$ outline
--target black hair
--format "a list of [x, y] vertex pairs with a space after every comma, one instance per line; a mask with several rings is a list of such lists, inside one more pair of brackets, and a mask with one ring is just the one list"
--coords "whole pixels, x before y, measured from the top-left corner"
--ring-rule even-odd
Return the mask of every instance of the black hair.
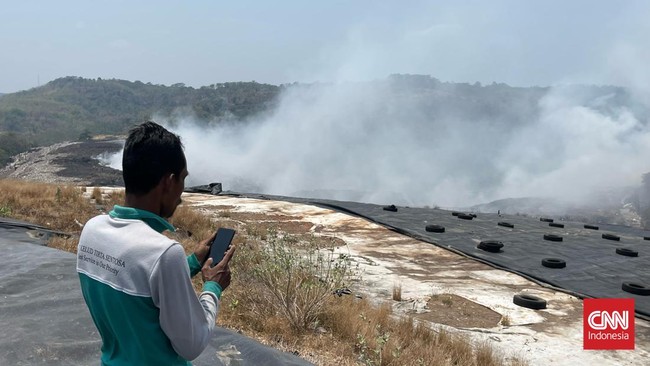
[[174, 173], [178, 178], [186, 166], [186, 162], [180, 137], [170, 132], [163, 127], [150, 121], [141, 124], [131, 129], [125, 143], [122, 162], [124, 183], [126, 193], [140, 195], [150, 192], [166, 174]]

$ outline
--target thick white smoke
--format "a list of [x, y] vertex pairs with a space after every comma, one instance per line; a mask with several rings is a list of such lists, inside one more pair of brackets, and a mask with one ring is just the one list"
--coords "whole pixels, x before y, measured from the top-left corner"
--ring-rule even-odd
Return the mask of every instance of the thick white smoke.
[[[541, 116], [536, 123], [522, 130], [512, 138], [501, 160], [505, 178], [498, 191], [498, 197], [541, 196], [556, 197], [566, 201], [580, 202], [588, 200], [597, 192], [605, 189], [639, 184], [642, 174], [650, 170], [650, 131], [647, 125], [635, 117], [628, 109], [620, 107], [611, 113], [600, 112], [597, 105], [586, 106], [584, 101], [570, 88], [555, 88], [540, 101]], [[603, 103], [614, 96], [610, 95], [595, 101]]]
[[325, 197], [369, 202], [452, 207], [464, 206], [506, 197], [539, 196], [575, 201], [588, 200], [593, 192], [605, 188], [639, 184], [641, 174], [649, 170], [650, 130], [625, 109], [602, 112], [597, 104], [607, 100], [586, 101], [571, 88], [554, 88], [539, 101], [540, 116], [530, 116], [532, 121], [508, 124], [488, 120], [460, 120], [439, 111], [433, 116], [408, 97], [401, 99], [389, 83], [348, 83], [289, 88], [284, 92], [279, 108], [272, 116], [249, 123], [223, 124], [208, 128], [189, 117], [170, 128], [180, 135], [185, 143], [190, 173], [189, 184], [203, 184], [219, 180], [229, 190], [261, 192], [271, 194]]
[[529, 120], [520, 122], [485, 119], [465, 120], [443, 110], [432, 111], [411, 93], [401, 94], [388, 82], [373, 82], [289, 87], [283, 92], [278, 109], [273, 115], [247, 123], [227, 123], [207, 126], [205, 122], [186, 117], [171, 123], [162, 118], [157, 119], [183, 138], [188, 160], [189, 186], [221, 181], [227, 190], [423, 206], [459, 207], [510, 197], [552, 197], [575, 203], [590, 200], [595, 192], [603, 189], [638, 184], [642, 174], [650, 170], [650, 129], [624, 107], [604, 108], [612, 94], [590, 99], [575, 88], [552, 88], [538, 103], [539, 114], [526, 116]]

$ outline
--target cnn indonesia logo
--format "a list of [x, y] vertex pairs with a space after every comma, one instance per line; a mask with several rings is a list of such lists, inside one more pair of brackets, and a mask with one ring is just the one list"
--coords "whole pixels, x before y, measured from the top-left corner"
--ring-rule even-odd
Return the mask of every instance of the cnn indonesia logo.
[[634, 331], [634, 299], [585, 299], [583, 303], [583, 333], [584, 337], [583, 342], [583, 348], [587, 350], [608, 350], [623, 349], [632, 350], [635, 348]]

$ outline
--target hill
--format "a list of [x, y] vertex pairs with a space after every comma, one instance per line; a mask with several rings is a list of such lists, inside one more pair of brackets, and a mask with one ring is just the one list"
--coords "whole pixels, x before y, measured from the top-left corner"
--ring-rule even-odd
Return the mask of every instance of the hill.
[[[15, 134], [32, 146], [51, 144], [95, 134], [121, 134], [134, 124], [156, 115], [194, 114], [201, 121], [245, 120], [270, 110], [277, 105], [282, 90], [292, 88], [309, 88], [320, 84], [296, 84], [278, 86], [253, 82], [237, 82], [214, 84], [197, 88], [188, 87], [181, 83], [168, 86], [145, 83], [138, 81], [91, 79], [69, 76], [52, 81], [38, 88], [4, 95], [0, 99], [0, 132]], [[549, 92], [547, 87], [512, 87], [505, 84], [493, 83], [489, 85], [442, 82], [428, 75], [392, 75], [386, 79], [355, 83], [354, 87], [362, 93], [370, 93], [379, 88], [388, 89], [396, 111], [414, 107], [423, 112], [432, 120], [449, 117], [486, 121], [497, 124], [521, 123], [527, 119], [534, 119], [538, 112], [540, 99]], [[626, 107], [638, 115], [647, 115], [647, 111], [635, 105], [626, 89], [610, 86], [572, 86], [572, 94], [580, 94], [589, 107], [603, 111]]]
[[[199, 119], [209, 121], [232, 120], [243, 120], [273, 107], [280, 90], [278, 86], [248, 82], [214, 84], [196, 89], [180, 84], [169, 86], [155, 85], [138, 81], [87, 79], [76, 77], [64, 77], [37, 88], [10, 94], [4, 94], [0, 100], [0, 164], [4, 165], [10, 156], [22, 151], [29, 146], [47, 145], [68, 140], [83, 139], [95, 134], [123, 134], [132, 125], [151, 118], [154, 114], [171, 115], [180, 110], [196, 115]], [[6, 144], [10, 139], [17, 142]]]

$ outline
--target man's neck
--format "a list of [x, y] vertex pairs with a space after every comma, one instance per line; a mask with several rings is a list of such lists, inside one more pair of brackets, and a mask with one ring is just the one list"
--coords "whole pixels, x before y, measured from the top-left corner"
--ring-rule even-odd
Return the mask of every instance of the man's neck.
[[148, 211], [155, 214], [160, 216], [160, 205], [158, 200], [154, 199], [151, 194], [139, 195], [127, 194], [125, 197], [125, 201], [124, 203], [126, 207], [130, 207], [142, 210]]

